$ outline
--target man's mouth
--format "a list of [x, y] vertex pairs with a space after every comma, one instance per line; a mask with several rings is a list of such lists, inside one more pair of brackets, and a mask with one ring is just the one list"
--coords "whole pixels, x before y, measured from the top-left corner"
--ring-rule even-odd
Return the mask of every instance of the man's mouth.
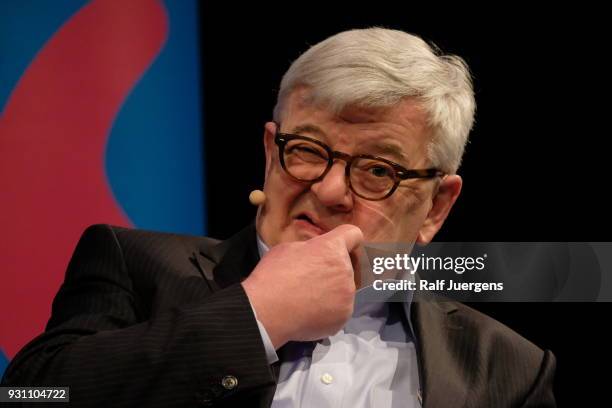
[[310, 217], [308, 215], [304, 214], [301, 214], [296, 217], [297, 219], [306, 221], [311, 223], [314, 224], [314, 223]]
[[312, 215], [305, 213], [300, 213], [295, 219], [300, 227], [302, 227], [316, 233], [318, 235], [325, 233], [328, 230], [322, 226], [316, 221]]

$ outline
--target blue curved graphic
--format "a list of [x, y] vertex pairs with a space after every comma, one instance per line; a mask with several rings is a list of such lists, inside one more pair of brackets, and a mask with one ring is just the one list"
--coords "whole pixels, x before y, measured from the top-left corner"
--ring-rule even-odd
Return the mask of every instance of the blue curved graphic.
[[60, 2], [52, 2], [44, 0], [33, 1], [7, 0], [0, 3], [0, 65], [0, 112], [4, 110], [7, 100], [18, 81], [37, 53], [59, 28], [74, 14], [87, 3], [87, 0], [64, 0]]
[[129, 96], [117, 118], [108, 142], [106, 154], [106, 169], [109, 182], [117, 200], [135, 226], [148, 229], [195, 234], [205, 234], [204, 174], [199, 71], [197, 13], [196, 1], [165, 1], [169, 17], [169, 38], [158, 57]]

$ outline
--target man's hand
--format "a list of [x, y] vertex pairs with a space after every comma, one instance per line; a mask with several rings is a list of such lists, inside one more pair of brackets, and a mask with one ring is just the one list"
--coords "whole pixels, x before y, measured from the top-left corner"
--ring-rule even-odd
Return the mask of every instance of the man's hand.
[[345, 224], [337, 227], [327, 233], [303, 242], [282, 243], [273, 247], [262, 259], [250, 275], [242, 284], [252, 305], [257, 313], [258, 320], [264, 325], [276, 350], [288, 341], [310, 341], [328, 337], [341, 329], [352, 314], [355, 290], [354, 269], [357, 265], [354, 254], [363, 240], [363, 234], [357, 226]]

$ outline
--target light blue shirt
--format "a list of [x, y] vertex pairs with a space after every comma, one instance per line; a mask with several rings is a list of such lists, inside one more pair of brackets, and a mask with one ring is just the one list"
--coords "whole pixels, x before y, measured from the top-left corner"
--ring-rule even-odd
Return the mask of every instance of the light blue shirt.
[[[343, 329], [334, 335], [317, 342], [290, 342], [282, 348], [281, 363], [278, 383], [272, 404], [273, 408], [293, 407], [346, 408], [361, 407], [392, 408], [401, 407], [408, 408], [421, 406], [421, 398], [415, 342], [410, 317], [412, 293], [406, 292], [406, 302], [372, 302], [368, 291], [374, 291], [371, 286], [359, 290], [356, 294], [353, 314]], [[262, 323], [257, 320], [269, 363], [277, 362], [279, 358]], [[260, 258], [267, 254], [268, 248], [258, 235], [257, 240]]]

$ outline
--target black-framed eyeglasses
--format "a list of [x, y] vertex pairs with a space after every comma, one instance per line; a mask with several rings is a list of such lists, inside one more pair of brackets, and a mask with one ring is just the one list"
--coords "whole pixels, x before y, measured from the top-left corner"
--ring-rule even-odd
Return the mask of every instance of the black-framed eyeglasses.
[[325, 177], [332, 167], [335, 160], [342, 160], [346, 162], [345, 175], [349, 188], [358, 196], [365, 199], [375, 201], [386, 199], [393, 194], [402, 180], [411, 179], [425, 179], [445, 176], [443, 172], [436, 168], [420, 169], [407, 169], [397, 163], [381, 157], [363, 154], [353, 156], [339, 151], [332, 150], [329, 146], [318, 140], [304, 136], [283, 133], [279, 131], [281, 125], [277, 125], [275, 141], [279, 149], [279, 156], [281, 165], [288, 175], [297, 181], [313, 183], [320, 181]]

